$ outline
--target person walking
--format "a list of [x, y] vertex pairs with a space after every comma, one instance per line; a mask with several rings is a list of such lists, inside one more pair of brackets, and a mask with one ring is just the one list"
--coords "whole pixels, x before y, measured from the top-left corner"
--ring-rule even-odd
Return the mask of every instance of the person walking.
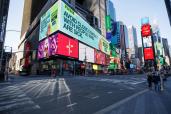
[[163, 81], [165, 77], [165, 73], [163, 72], [165, 72], [163, 66], [160, 70], [160, 88], [162, 92], [164, 89], [164, 82]]
[[147, 77], [147, 80], [149, 89], [152, 89], [152, 85], [153, 79], [151, 70], [148, 70], [147, 75], [146, 73]]
[[159, 83], [160, 79], [158, 69], [157, 70], [152, 72], [152, 74], [154, 81], [153, 79], [155, 90], [155, 91], [159, 91], [160, 89]]

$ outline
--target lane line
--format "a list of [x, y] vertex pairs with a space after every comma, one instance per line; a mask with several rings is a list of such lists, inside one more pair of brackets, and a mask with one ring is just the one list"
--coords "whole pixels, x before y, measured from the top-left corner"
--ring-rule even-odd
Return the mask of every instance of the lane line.
[[75, 105], [77, 105], [77, 103], [75, 103], [67, 105], [67, 107], [71, 107]]
[[114, 92], [107, 92], [108, 94], [112, 94]]
[[95, 96], [90, 99], [95, 99], [99, 98], [99, 96]]
[[95, 114], [105, 114], [115, 108], [123, 104], [136, 97], [149, 91], [149, 89], [145, 89], [145, 90], [139, 92], [133, 95], [122, 100], [118, 102], [103, 109], [94, 113]]

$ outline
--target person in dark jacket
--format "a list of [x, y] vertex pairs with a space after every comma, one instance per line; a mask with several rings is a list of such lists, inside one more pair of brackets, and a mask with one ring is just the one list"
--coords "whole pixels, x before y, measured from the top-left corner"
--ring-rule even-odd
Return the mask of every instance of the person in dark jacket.
[[151, 70], [150, 69], [147, 73], [147, 80], [149, 89], [152, 89], [152, 83], [153, 79]]
[[159, 84], [160, 80], [159, 71], [157, 70], [152, 72], [153, 80], [155, 88], [155, 91], [160, 91], [160, 87]]

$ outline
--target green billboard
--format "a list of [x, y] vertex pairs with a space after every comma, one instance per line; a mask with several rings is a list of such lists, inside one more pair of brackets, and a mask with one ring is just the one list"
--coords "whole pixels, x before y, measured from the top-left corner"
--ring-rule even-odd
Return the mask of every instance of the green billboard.
[[72, 37], [77, 39], [82, 42], [96, 49], [100, 50], [105, 53], [109, 55], [110, 54], [109, 47], [109, 42], [100, 34], [92, 27], [80, 16], [71, 8], [66, 4], [62, 1], [60, 0], [54, 4], [41, 18], [40, 25], [39, 41], [50, 35], [58, 30]]
[[109, 31], [110, 31], [112, 27], [111, 24], [111, 20], [110, 15], [107, 15], [105, 18], [106, 26], [106, 30]]
[[45, 38], [51, 34], [58, 30], [59, 26], [58, 15], [59, 2], [57, 2], [41, 17], [40, 22], [40, 26], [39, 37], [39, 41]]

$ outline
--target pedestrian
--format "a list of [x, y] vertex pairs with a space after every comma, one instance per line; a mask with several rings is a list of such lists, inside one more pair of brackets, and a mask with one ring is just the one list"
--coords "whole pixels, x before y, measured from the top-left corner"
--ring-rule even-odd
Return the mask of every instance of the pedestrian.
[[151, 70], [148, 70], [147, 75], [147, 80], [149, 89], [152, 89], [152, 85], [153, 79]]
[[154, 81], [153, 79], [155, 90], [155, 91], [159, 91], [160, 89], [159, 83], [160, 81], [160, 77], [157, 69], [156, 71], [153, 70], [152, 74]]
[[165, 73], [163, 66], [160, 70], [160, 88], [162, 92], [164, 89], [164, 85]]

